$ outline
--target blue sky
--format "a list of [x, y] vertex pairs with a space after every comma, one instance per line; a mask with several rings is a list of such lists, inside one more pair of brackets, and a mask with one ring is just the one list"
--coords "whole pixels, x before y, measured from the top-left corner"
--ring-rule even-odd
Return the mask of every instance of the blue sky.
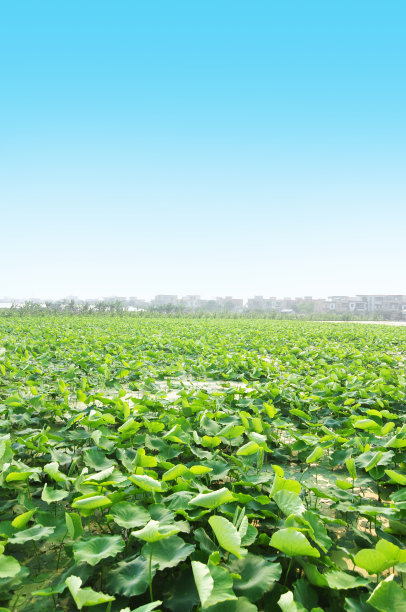
[[346, 0], [318, 1], [228, 0], [68, 1], [14, 1], [0, 6], [0, 210], [2, 264], [0, 270], [0, 296], [39, 297], [130, 295], [149, 297], [157, 293], [249, 296], [255, 294], [285, 296], [367, 293], [405, 293], [406, 165], [406, 4], [402, 1]]

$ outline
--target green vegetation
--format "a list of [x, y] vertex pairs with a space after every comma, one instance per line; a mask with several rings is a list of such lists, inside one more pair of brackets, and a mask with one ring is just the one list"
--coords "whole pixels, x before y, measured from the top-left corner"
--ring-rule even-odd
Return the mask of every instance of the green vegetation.
[[406, 569], [406, 450], [405, 399], [406, 329], [399, 328], [307, 323], [294, 321], [163, 318], [27, 317], [0, 318], [0, 602], [1, 610], [78, 610], [92, 606], [95, 611], [249, 612], [277, 610], [298, 611], [398, 612], [406, 610], [406, 592], [402, 586]]

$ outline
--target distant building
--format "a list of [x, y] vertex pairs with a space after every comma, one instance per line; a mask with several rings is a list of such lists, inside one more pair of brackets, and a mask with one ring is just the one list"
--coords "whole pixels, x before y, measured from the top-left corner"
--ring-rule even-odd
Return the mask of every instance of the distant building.
[[229, 312], [242, 312], [244, 307], [244, 303], [243, 299], [235, 298], [228, 296], [224, 297], [216, 297], [216, 304], [219, 310]]
[[365, 303], [366, 303], [368, 312], [389, 313], [394, 313], [398, 312], [402, 314], [403, 308], [406, 304], [406, 295], [389, 295], [374, 294], [370, 295], [358, 295], [357, 297]]
[[187, 309], [194, 310], [200, 309], [202, 306], [202, 301], [200, 296], [198, 295], [188, 295], [181, 298], [180, 303], [183, 306]]
[[156, 295], [152, 303], [153, 306], [178, 305], [179, 300], [177, 296], [175, 295], [167, 295], [159, 294], [161, 295]]

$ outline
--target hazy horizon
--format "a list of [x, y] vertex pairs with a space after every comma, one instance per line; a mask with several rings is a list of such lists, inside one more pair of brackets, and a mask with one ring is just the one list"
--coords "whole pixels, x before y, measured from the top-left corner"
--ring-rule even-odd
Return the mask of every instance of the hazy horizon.
[[0, 188], [2, 264], [0, 274], [0, 296], [61, 298], [69, 294], [92, 298], [112, 295], [152, 297], [156, 294], [250, 297], [255, 295], [320, 297], [373, 293], [406, 294], [404, 240], [406, 224], [405, 123], [406, 94], [404, 25], [406, 6], [402, 1], [316, 2], [269, 3], [263, 0], [249, 4], [239, 1], [193, 3], [182, 1], [145, 3], [97, 1], [61, 3], [22, 1], [1, 7], [0, 48], [3, 58], [0, 127], [1, 141]]

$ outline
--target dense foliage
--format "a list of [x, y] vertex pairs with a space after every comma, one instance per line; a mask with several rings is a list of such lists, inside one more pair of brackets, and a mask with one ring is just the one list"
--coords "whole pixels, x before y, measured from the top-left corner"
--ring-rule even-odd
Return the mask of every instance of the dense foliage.
[[245, 612], [277, 610], [284, 612], [307, 611], [392, 612], [406, 610], [403, 575], [406, 571], [406, 463], [405, 394], [406, 331], [402, 328], [261, 320], [140, 319], [45, 317], [0, 318], [0, 604], [11, 610], [73, 610], [94, 606], [93, 610]]

